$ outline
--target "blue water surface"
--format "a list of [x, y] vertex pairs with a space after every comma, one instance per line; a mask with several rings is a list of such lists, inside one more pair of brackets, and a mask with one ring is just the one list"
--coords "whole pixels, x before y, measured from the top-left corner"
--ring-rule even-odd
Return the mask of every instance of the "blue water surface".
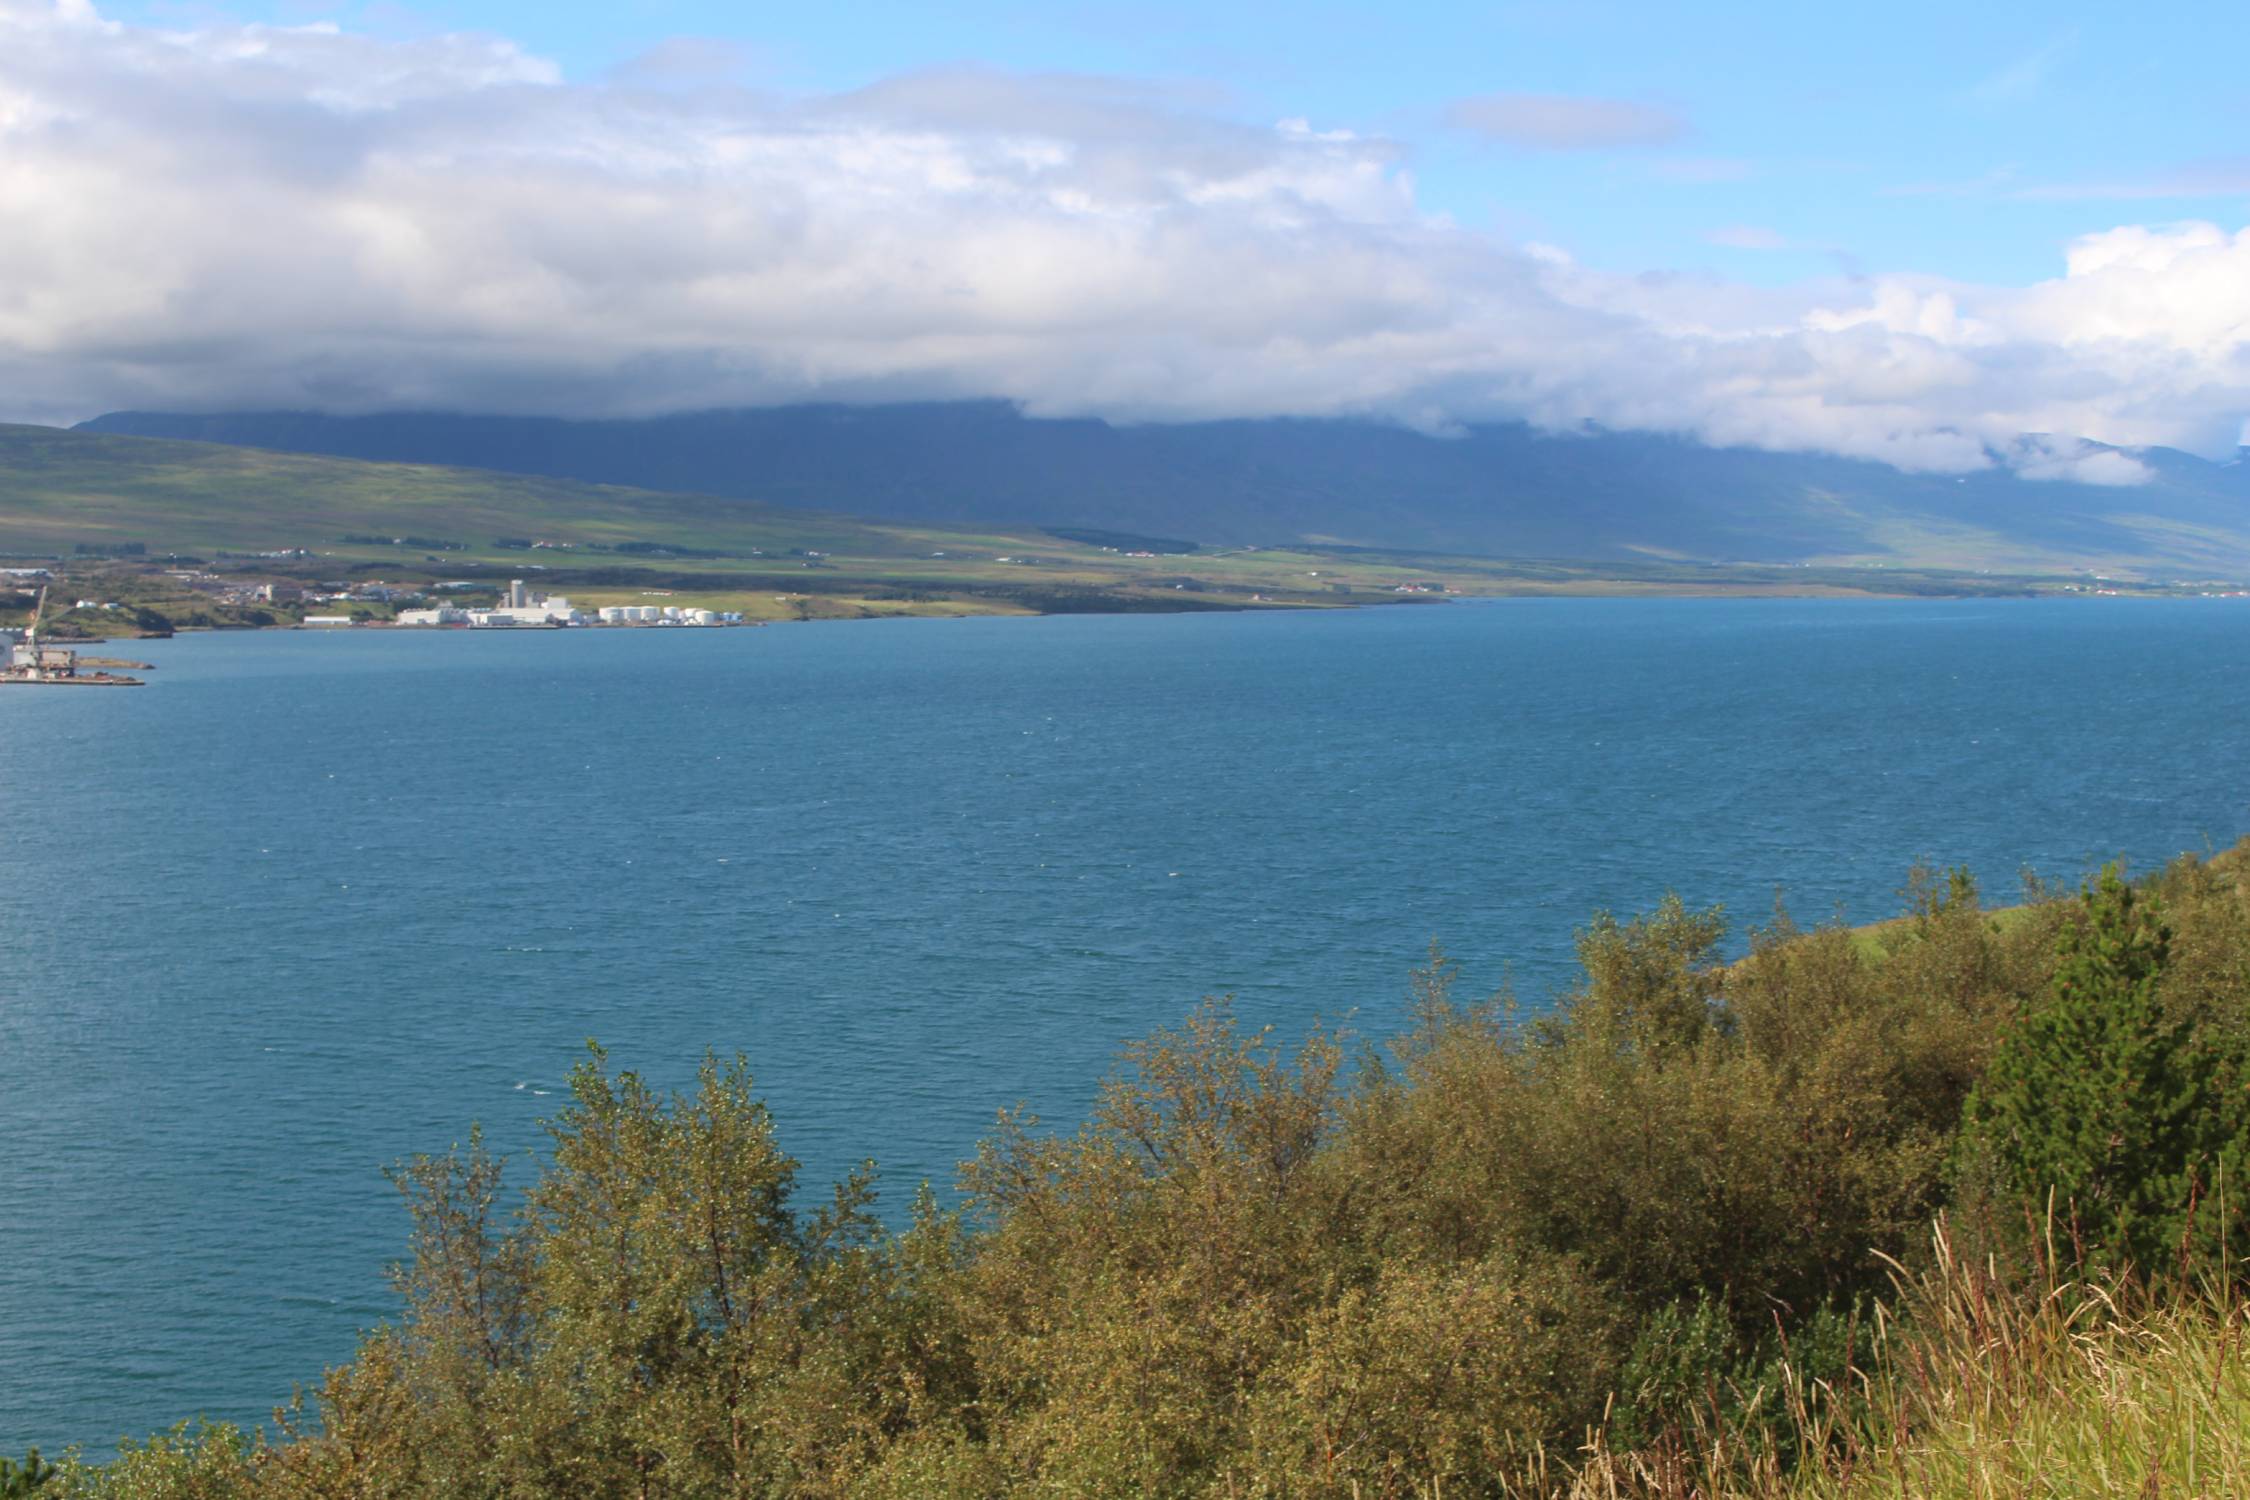
[[2002, 898], [2025, 867], [2066, 880], [2117, 854], [2141, 865], [2232, 841], [2250, 825], [2250, 610], [2229, 601], [1859, 602], [1546, 600], [1321, 613], [811, 624], [738, 631], [254, 634], [136, 644], [159, 668], [135, 691], [0, 690], [0, 1067], [0, 1451], [83, 1443], [94, 1452], [194, 1413], [256, 1421], [391, 1311], [382, 1275], [405, 1226], [382, 1166], [483, 1127], [502, 1150], [532, 1148], [587, 1037], [666, 1086], [685, 1082], [706, 1048], [743, 1052], [813, 1182], [876, 1157], [894, 1212], [925, 1177], [944, 1187], [1001, 1105], [1074, 1126], [1120, 1044], [1225, 991], [1252, 1022], [1345, 1018], [1377, 1038], [1396, 1028], [1408, 970], [1440, 939], [1474, 984], [1544, 1002], [1569, 982], [1571, 933], [1595, 908], [1640, 912], [1671, 890], [1763, 922], [1780, 887], [1800, 918], [1888, 916], [1915, 860], [1968, 865]]

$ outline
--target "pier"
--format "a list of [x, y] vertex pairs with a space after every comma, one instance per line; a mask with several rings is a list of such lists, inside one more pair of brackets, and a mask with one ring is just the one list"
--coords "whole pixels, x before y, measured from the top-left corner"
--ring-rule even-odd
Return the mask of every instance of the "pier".
[[144, 685], [141, 679], [107, 670], [112, 667], [147, 667], [108, 658], [80, 658], [76, 650], [41, 643], [37, 635], [47, 599], [47, 589], [41, 589], [28, 627], [19, 635], [12, 631], [0, 631], [0, 685], [116, 687]]

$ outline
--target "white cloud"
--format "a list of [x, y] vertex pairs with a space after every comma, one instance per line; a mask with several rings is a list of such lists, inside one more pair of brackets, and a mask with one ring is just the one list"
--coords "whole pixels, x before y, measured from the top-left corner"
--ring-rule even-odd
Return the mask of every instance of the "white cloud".
[[1766, 288], [1695, 276], [1598, 272], [1551, 245], [1514, 245], [1421, 210], [1400, 148], [1320, 121], [1251, 129], [1217, 117], [1199, 94], [1112, 80], [956, 69], [905, 75], [844, 96], [777, 101], [666, 58], [658, 82], [564, 83], [549, 63], [493, 37], [380, 41], [328, 28], [217, 27], [166, 33], [0, 0], [0, 416], [64, 421], [112, 408], [432, 408], [615, 415], [808, 399], [1000, 396], [1039, 412], [1154, 420], [1272, 414], [1384, 416], [1433, 430], [1494, 418], [1681, 431], [1718, 443], [1836, 452], [1943, 471], [2007, 462], [2118, 482], [2132, 460], [2011, 447], [2024, 431], [2224, 450], [2250, 411], [2250, 236], [2205, 224], [2120, 228], [2071, 245], [2062, 276], [2023, 289], [1884, 275]]
[[1550, 150], [1608, 149], [1670, 144], [1688, 135], [1688, 123], [1675, 112], [1651, 103], [1580, 96], [1515, 93], [1493, 93], [1452, 101], [1443, 112], [1447, 125], [1508, 144]]
[[2126, 453], [2072, 439], [2058, 439], [2042, 435], [2027, 435], [2008, 449], [2008, 462], [2020, 478], [2043, 481], [2065, 481], [2104, 486], [2129, 487], [2148, 482], [2154, 475], [2146, 465]]

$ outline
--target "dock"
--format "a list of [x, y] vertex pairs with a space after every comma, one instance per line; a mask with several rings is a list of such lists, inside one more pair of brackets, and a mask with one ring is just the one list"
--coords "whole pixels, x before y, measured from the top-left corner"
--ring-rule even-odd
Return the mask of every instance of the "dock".
[[33, 675], [19, 673], [12, 670], [0, 670], [0, 687], [13, 686], [64, 686], [117, 687], [146, 685], [138, 678], [103, 672]]
[[144, 685], [139, 678], [118, 674], [108, 668], [141, 665], [104, 658], [81, 658], [75, 650], [41, 642], [39, 632], [48, 592], [42, 587], [28, 627], [19, 634], [11, 630], [0, 632], [0, 686], [65, 686], [116, 687]]

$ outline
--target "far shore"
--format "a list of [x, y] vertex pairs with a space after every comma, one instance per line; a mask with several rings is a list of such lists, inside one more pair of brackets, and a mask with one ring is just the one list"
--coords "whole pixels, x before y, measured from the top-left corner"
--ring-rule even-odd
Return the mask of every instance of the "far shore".
[[268, 624], [181, 625], [169, 632], [122, 631], [114, 633], [47, 637], [57, 646], [90, 647], [112, 642], [160, 640], [199, 635], [274, 632], [345, 634], [363, 633], [501, 635], [591, 631], [668, 633], [740, 630], [779, 624], [911, 619], [1030, 618], [1280, 612], [1300, 613], [1535, 598], [1682, 600], [1710, 599], [1835, 600], [1902, 603], [2012, 599], [2132, 599], [2173, 598], [2241, 599], [2250, 592], [2189, 593], [2178, 590], [2114, 590], [2074, 593], [2054, 591], [2002, 595], [1913, 593], [1820, 586], [1793, 588], [1734, 583], [1702, 587], [1654, 586], [1625, 581], [1590, 581], [1487, 591], [1343, 601], [1303, 600], [1238, 603], [1203, 601], [1169, 608], [1136, 600], [1111, 609], [1097, 607], [1036, 611], [963, 602], [956, 607], [932, 611], [864, 609], [713, 623], [587, 621], [574, 624], [490, 626], [409, 624], [378, 618], [319, 624], [287, 619]]

